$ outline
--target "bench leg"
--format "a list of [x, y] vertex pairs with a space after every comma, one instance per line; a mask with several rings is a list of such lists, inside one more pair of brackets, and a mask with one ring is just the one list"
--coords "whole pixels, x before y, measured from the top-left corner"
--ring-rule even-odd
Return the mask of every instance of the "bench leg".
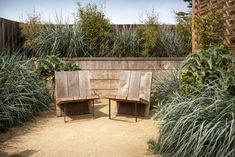
[[135, 120], [137, 123], [137, 103], [135, 103]]
[[111, 119], [111, 100], [109, 98], [109, 119]]
[[93, 120], [94, 118], [94, 100], [92, 101], [93, 105]]
[[64, 122], [66, 122], [66, 104], [64, 104]]

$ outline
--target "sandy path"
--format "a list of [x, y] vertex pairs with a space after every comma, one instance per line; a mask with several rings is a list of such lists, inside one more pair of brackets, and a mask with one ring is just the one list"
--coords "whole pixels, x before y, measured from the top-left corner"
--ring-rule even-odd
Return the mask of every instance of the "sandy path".
[[157, 136], [156, 130], [157, 124], [151, 117], [144, 119], [139, 118], [136, 124], [134, 117], [117, 116], [116, 118], [114, 112], [112, 121], [108, 119], [108, 109], [107, 100], [103, 100], [95, 104], [95, 119], [93, 120], [91, 115], [75, 116], [72, 121], [64, 123], [62, 117], [55, 117], [53, 113], [48, 113], [38, 119], [37, 123], [32, 123], [28, 126], [24, 127], [17, 131], [15, 136], [1, 143], [1, 149], [0, 156], [15, 156], [19, 157], [23, 156], [42, 157], [134, 157], [153, 156], [147, 149], [147, 139], [154, 138]]

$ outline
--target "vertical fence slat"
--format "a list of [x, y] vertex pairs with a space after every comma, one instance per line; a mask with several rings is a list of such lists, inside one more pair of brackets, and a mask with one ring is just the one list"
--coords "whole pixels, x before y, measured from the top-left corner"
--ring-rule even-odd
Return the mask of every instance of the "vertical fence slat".
[[7, 48], [10, 49], [15, 49], [19, 48], [23, 40], [22, 39], [22, 38], [19, 25], [21, 23], [14, 21], [9, 20], [1, 18], [0, 19], [0, 50], [3, 49]]

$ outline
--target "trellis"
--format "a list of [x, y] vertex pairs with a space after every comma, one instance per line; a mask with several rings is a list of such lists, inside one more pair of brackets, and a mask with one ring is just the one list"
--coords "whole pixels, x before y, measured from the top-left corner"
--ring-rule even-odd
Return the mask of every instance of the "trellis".
[[[193, 12], [192, 10], [193, 16], [193, 20], [195, 16], [200, 16], [205, 15], [208, 11], [209, 7], [212, 5], [216, 5], [220, 8], [218, 9], [222, 9], [225, 21], [224, 22], [224, 38], [228, 45], [231, 53], [234, 55], [235, 55], [235, 0], [193, 0]], [[196, 33], [195, 35], [196, 30], [194, 28], [193, 33], [193, 44], [192, 42], [193, 51], [196, 51], [198, 48], [198, 46], [195, 39], [196, 39]]]

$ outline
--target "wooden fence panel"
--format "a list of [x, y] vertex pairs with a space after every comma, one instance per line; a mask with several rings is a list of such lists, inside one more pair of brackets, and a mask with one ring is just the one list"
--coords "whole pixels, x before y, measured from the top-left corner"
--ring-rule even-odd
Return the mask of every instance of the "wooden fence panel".
[[[217, 5], [223, 12], [224, 20], [225, 18], [224, 25], [224, 38], [228, 45], [230, 50], [230, 53], [234, 55], [235, 57], [235, 0], [193, 0], [193, 23], [194, 21], [194, 17], [196, 16], [200, 16], [204, 15], [208, 12], [208, 8], [213, 5]], [[192, 42], [193, 51], [195, 51], [198, 49], [198, 45], [195, 39], [196, 39], [196, 31], [194, 28], [193, 33], [193, 44]]]
[[18, 22], [13, 21], [1, 18], [0, 19], [0, 50], [3, 49], [17, 49], [21, 48], [23, 42], [23, 38], [21, 34], [20, 27], [19, 28], [20, 23]]

